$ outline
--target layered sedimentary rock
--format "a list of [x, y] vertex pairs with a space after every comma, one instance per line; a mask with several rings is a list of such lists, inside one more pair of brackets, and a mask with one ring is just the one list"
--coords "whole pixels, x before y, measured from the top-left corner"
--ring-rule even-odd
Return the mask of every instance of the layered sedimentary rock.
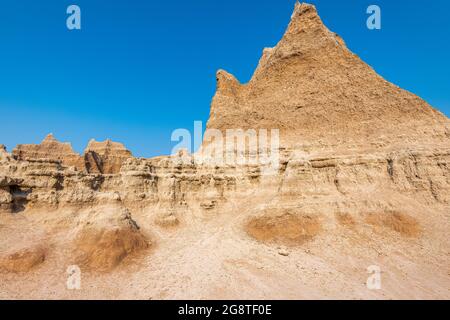
[[217, 91], [212, 103], [208, 127], [223, 130], [230, 128], [255, 129], [262, 128], [268, 129], [273, 128], [281, 129], [282, 146], [304, 148], [328, 148], [335, 151], [340, 147], [372, 148], [412, 144], [447, 143], [450, 134], [448, 118], [415, 95], [403, 90], [379, 76], [375, 71], [347, 48], [343, 40], [336, 34], [328, 30], [319, 17], [313, 5], [297, 3], [290, 23], [281, 41], [273, 48], [265, 48], [255, 73], [248, 84], [242, 84], [232, 75], [222, 70], [217, 73]]
[[12, 152], [13, 157], [19, 161], [36, 160], [47, 160], [58, 161], [67, 166], [73, 166], [80, 170], [84, 170], [85, 168], [83, 158], [72, 149], [70, 143], [62, 143], [56, 140], [52, 134], [48, 134], [40, 144], [30, 144], [18, 145]]
[[111, 174], [118, 173], [124, 161], [132, 157], [132, 153], [125, 148], [123, 144], [107, 140], [103, 142], [98, 142], [94, 140], [91, 140], [88, 145], [84, 153], [86, 161], [86, 165], [89, 172], [93, 172], [105, 174]]
[[[126, 256], [149, 246], [148, 238], [130, 216], [138, 213], [146, 231], [157, 230], [156, 250], [159, 241], [172, 250], [186, 249], [178, 256], [190, 258], [177, 263], [157, 265], [164, 269], [177, 265], [176, 279], [181, 265], [192, 263], [202, 258], [191, 256], [196, 252], [191, 246], [199, 249], [212, 246], [216, 271], [230, 263], [230, 253], [219, 251], [230, 243], [216, 235], [230, 228], [228, 239], [233, 245], [231, 251], [243, 255], [232, 259], [246, 266], [248, 255], [256, 251], [266, 255], [264, 248], [246, 240], [271, 245], [316, 248], [318, 257], [337, 265], [340, 260], [332, 255], [325, 257], [328, 248], [341, 252], [344, 259], [371, 261], [382, 255], [377, 250], [381, 247], [391, 254], [406, 251], [400, 260], [420, 264], [419, 270], [431, 260], [436, 268], [430, 271], [438, 282], [446, 276], [442, 268], [447, 265], [450, 248], [448, 237], [450, 202], [450, 152], [449, 119], [416, 96], [388, 82], [347, 49], [343, 41], [323, 25], [314, 7], [307, 4], [297, 4], [285, 35], [275, 48], [265, 49], [257, 69], [248, 84], [241, 84], [231, 75], [222, 70], [217, 73], [217, 90], [212, 103], [208, 129], [280, 129], [278, 168], [269, 171], [261, 164], [239, 163], [223, 164], [199, 163], [194, 155], [183, 154], [149, 159], [136, 158], [120, 143], [91, 141], [82, 156], [76, 154], [68, 144], [61, 144], [49, 136], [39, 145], [20, 145], [10, 155], [0, 146], [0, 208], [6, 218], [10, 213], [53, 212], [37, 222], [62, 233], [60, 242], [81, 249], [82, 263], [96, 268], [117, 266]], [[180, 283], [195, 276], [195, 272], [213, 272], [202, 266], [181, 278]], [[21, 256], [22, 249], [1, 259], [8, 261]], [[443, 289], [437, 285], [429, 291], [440, 295]], [[337, 274], [354, 274], [343, 266]], [[258, 273], [253, 276], [269, 279], [272, 274]], [[283, 248], [278, 253], [287, 257], [290, 251]], [[178, 228], [180, 235], [172, 236], [172, 228]], [[339, 247], [348, 240], [352, 245]], [[66, 261], [77, 260], [78, 254]], [[45, 259], [37, 255], [37, 262]]]
[[[260, 165], [254, 164], [213, 166], [196, 162], [194, 157], [183, 155], [150, 159], [136, 159], [122, 144], [108, 140], [101, 142], [91, 140], [82, 156], [76, 154], [68, 143], [60, 143], [50, 134], [40, 145], [19, 145], [12, 151], [12, 158], [3, 147], [0, 151], [3, 177], [1, 187], [25, 188], [31, 192], [27, 198], [36, 198], [33, 193], [51, 191], [58, 203], [73, 200], [67, 194], [84, 193], [88, 202], [103, 191], [114, 192], [131, 201], [170, 201], [160, 206], [168, 210], [176, 203], [182, 203], [200, 188], [204, 197], [221, 198], [226, 191], [221, 186], [234, 191], [238, 180], [247, 181], [255, 189], [262, 189], [265, 183], [282, 183], [282, 188], [275, 187], [279, 197], [288, 183], [295, 183], [295, 192], [307, 196], [316, 192], [345, 195], [365, 189], [367, 182], [388, 185], [402, 192], [427, 191], [435, 201], [448, 202], [449, 119], [416, 96], [389, 83], [347, 49], [343, 41], [324, 26], [312, 5], [297, 3], [286, 33], [274, 49], [265, 49], [258, 67], [249, 83], [242, 85], [231, 75], [222, 70], [218, 72], [217, 91], [212, 103], [208, 129], [280, 129], [279, 169], [268, 177], [263, 175]], [[217, 203], [216, 199], [206, 201], [200, 208], [213, 208], [206, 202]], [[324, 180], [319, 184], [312, 181], [323, 176]]]
[[83, 155], [74, 152], [70, 144], [57, 141], [53, 135], [49, 134], [40, 144], [33, 144], [19, 145], [11, 152], [14, 159], [21, 161], [41, 161], [58, 162], [67, 167], [73, 167], [82, 172], [105, 174], [118, 174], [122, 165], [127, 159], [132, 157], [132, 153], [123, 146], [123, 144], [109, 140], [102, 142], [98, 142], [94, 140], [90, 141]]

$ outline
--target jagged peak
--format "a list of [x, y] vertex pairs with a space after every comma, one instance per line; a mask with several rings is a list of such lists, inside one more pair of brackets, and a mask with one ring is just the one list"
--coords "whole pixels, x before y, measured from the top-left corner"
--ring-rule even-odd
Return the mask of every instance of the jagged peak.
[[217, 92], [223, 94], [234, 94], [234, 90], [241, 85], [234, 75], [231, 74], [224, 70], [220, 69], [221, 70], [218, 70], [216, 74], [217, 86]]
[[104, 141], [96, 141], [95, 139], [91, 139], [88, 144], [84, 152], [87, 153], [91, 151], [98, 152], [96, 153], [101, 153], [108, 152], [112, 150], [121, 151], [128, 153], [132, 154], [131, 153], [122, 143], [112, 141], [111, 139], [107, 139]]
[[221, 69], [219, 69], [216, 73], [216, 77], [218, 82], [225, 81], [231, 81], [239, 83], [235, 76], [225, 70]]
[[50, 133], [43, 139], [42, 143], [58, 142], [52, 133]]
[[[314, 44], [314, 39], [323, 38], [334, 38], [334, 33], [330, 32], [323, 22], [319, 15], [315, 6], [311, 4], [296, 2], [288, 27], [280, 43], [284, 43], [285, 44], [290, 42], [294, 45], [298, 42], [302, 45], [308, 46]], [[307, 34], [313, 34], [314, 37], [306, 37]]]
[[264, 73], [265, 69], [289, 57], [301, 57], [316, 55], [319, 51], [323, 51], [327, 52], [331, 49], [346, 50], [344, 41], [338, 36], [327, 28], [322, 21], [314, 5], [306, 3], [296, 2], [290, 21], [281, 39], [275, 47], [264, 49], [258, 65], [250, 82], [257, 78]]
[[324, 27], [323, 23], [321, 19], [318, 14], [316, 7], [312, 4], [304, 3], [297, 2], [294, 7], [294, 9], [286, 32], [290, 32], [294, 31], [297, 32], [301, 30], [304, 31], [310, 29], [314, 29], [318, 27]]
[[10, 154], [8, 153], [5, 145], [1, 144], [0, 145], [0, 161], [6, 161], [4, 160], [8, 161], [11, 160]]
[[298, 1], [296, 1], [294, 8], [294, 10], [291, 16], [291, 20], [295, 18], [295, 17], [309, 12], [310, 13], [315, 13], [317, 16], [317, 11], [315, 6], [311, 4], [304, 2], [306, 3], [302, 3]]
[[51, 133], [49, 133], [42, 141], [40, 145], [43, 146], [48, 146], [50, 145], [59, 148], [63, 148], [72, 153], [77, 154], [73, 149], [71, 143], [69, 142], [62, 142], [56, 139], [54, 135]]
[[[252, 79], [256, 77], [266, 66], [281, 58], [285, 57], [289, 55], [294, 55], [300, 51], [304, 51], [319, 47], [322, 45], [320, 41], [316, 42], [316, 38], [321, 38], [321, 40], [332, 40], [330, 43], [334, 45], [338, 44], [334, 33], [330, 32], [324, 24], [318, 14], [315, 6], [308, 3], [301, 3], [296, 1], [290, 22], [282, 38], [274, 48], [264, 48], [261, 58]], [[217, 86], [216, 93], [227, 95], [235, 94], [235, 89], [242, 84], [231, 74], [221, 69], [216, 72]]]

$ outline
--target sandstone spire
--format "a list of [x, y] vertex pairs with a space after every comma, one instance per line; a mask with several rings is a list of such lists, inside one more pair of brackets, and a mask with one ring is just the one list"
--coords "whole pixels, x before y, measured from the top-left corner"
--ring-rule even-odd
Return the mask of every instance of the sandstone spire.
[[262, 128], [267, 129], [276, 128], [280, 130], [282, 144], [287, 147], [304, 146], [327, 148], [360, 145], [378, 147], [411, 142], [426, 144], [432, 139], [435, 144], [448, 143], [449, 129], [449, 119], [418, 97], [386, 81], [369, 66], [347, 49], [343, 40], [324, 25], [313, 5], [297, 3], [295, 7], [289, 24], [283, 37], [275, 47], [265, 49], [255, 72], [249, 83], [242, 85], [231, 75], [222, 71], [218, 73], [217, 91], [212, 103], [210, 117], [207, 127], [223, 130], [230, 128], [255, 129]]

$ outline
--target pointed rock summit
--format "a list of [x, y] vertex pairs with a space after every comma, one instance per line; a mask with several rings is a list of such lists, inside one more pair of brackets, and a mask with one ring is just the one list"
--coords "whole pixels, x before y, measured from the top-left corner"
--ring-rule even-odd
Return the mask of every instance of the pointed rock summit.
[[84, 151], [87, 170], [90, 172], [106, 174], [110, 174], [119, 173], [121, 167], [125, 160], [133, 157], [131, 152], [125, 148], [123, 144], [116, 142], [114, 142], [109, 139], [102, 142], [98, 142], [93, 139], [89, 141], [87, 148]]
[[80, 170], [84, 170], [84, 163], [81, 156], [73, 150], [70, 143], [63, 143], [56, 140], [53, 134], [48, 134], [40, 144], [27, 144], [17, 145], [12, 152], [13, 157], [17, 160], [24, 160], [29, 161], [35, 160], [58, 161], [67, 166], [73, 166]]
[[52, 143], [57, 142], [57, 141], [52, 133], [51, 133], [47, 135], [42, 142], [43, 143]]
[[3, 161], [8, 161], [10, 160], [10, 156], [8, 152], [7, 151], [6, 147], [2, 144], [0, 144], [0, 162]]
[[232, 128], [238, 129], [279, 129], [282, 146], [292, 148], [340, 148], [377, 148], [414, 143], [418, 145], [432, 143], [446, 145], [449, 141], [449, 119], [414, 94], [408, 92], [385, 80], [347, 48], [343, 40], [324, 25], [313, 5], [302, 3], [297, 3], [284, 36], [275, 47], [264, 49], [260, 62], [248, 84], [241, 84], [230, 74], [220, 70], [217, 75], [217, 90], [212, 102], [210, 117], [206, 128], [224, 130]]

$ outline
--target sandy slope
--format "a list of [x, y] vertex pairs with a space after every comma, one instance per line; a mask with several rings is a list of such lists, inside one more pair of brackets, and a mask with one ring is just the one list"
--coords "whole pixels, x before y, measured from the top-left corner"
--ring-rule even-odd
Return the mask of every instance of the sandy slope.
[[[155, 227], [144, 212], [134, 214], [144, 233], [153, 239], [156, 244], [149, 250], [127, 259], [123, 264], [109, 272], [82, 272], [82, 290], [67, 290], [66, 285], [66, 269], [70, 262], [66, 255], [68, 231], [62, 222], [70, 220], [70, 212], [58, 213], [66, 218], [53, 220], [47, 218], [51, 213], [28, 213], [10, 217], [1, 216], [1, 241], [12, 245], [20, 237], [35, 238], [53, 248], [46, 261], [28, 273], [17, 274], [5, 273], [0, 274], [0, 299], [17, 298], [88, 299], [315, 299], [450, 299], [450, 274], [449, 241], [446, 235], [449, 220], [448, 212], [433, 212], [431, 217], [424, 207], [412, 206], [420, 218], [422, 229], [421, 235], [416, 238], [405, 237], [392, 230], [378, 229], [367, 224], [341, 225], [335, 217], [327, 215], [319, 216], [323, 228], [317, 237], [298, 246], [285, 246], [257, 242], [243, 231], [250, 209], [247, 203], [230, 206], [230, 211], [214, 218], [195, 218], [190, 221], [183, 221], [178, 227], [168, 228]], [[370, 290], [366, 288], [367, 267], [371, 265], [378, 265], [382, 271], [382, 290]], [[59, 229], [57, 236], [45, 237]]]

